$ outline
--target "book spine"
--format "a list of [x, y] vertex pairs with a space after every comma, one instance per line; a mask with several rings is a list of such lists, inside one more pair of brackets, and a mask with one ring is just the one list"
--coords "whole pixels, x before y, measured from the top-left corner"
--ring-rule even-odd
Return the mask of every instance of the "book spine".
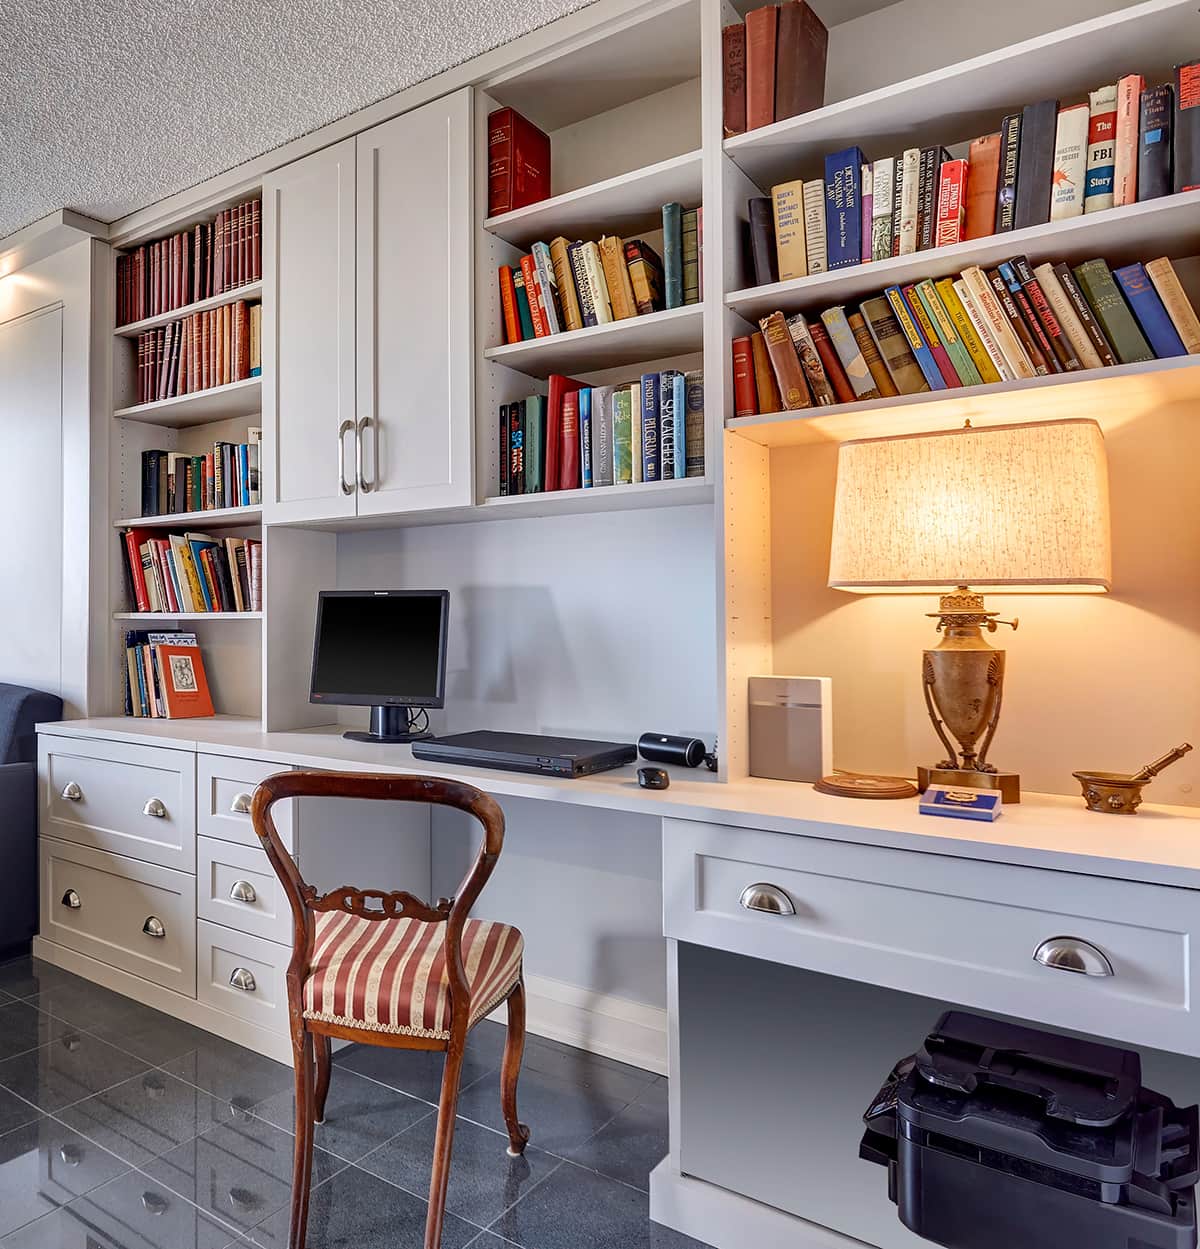
[[526, 494], [525, 434], [524, 405], [520, 403], [509, 404], [510, 434], [510, 493], [521, 495]]
[[[986, 273], [976, 265], [963, 271], [962, 277], [976, 305], [986, 320], [1013, 378], [1031, 378], [1036, 376], [1035, 369], [1013, 324], [1013, 317], [1020, 318], [1010, 298], [1006, 309], [992, 281], [992, 273]], [[1007, 293], [999, 276], [994, 274], [1005, 297]]]
[[806, 276], [808, 272], [805, 232], [803, 195], [803, 182], [797, 180], [772, 186], [771, 197], [775, 236], [778, 280], [783, 281]]
[[759, 322], [760, 328], [778, 387], [783, 410], [798, 410], [810, 407], [812, 402], [805, 376], [783, 313], [776, 311]]
[[1142, 75], [1135, 74], [1122, 77], [1117, 83], [1117, 100], [1114, 166], [1114, 206], [1124, 206], [1137, 201], [1137, 167], [1140, 98], [1146, 84]]
[[760, 286], [773, 283], [778, 279], [777, 260], [777, 243], [774, 228], [772, 199], [765, 197], [752, 197], [748, 203], [751, 258], [755, 284]]
[[850, 403], [855, 401], [856, 397], [854, 389], [847, 375], [825, 325], [820, 318], [809, 323], [809, 332], [826, 376], [838, 403]]
[[746, 73], [747, 129], [752, 130], [774, 122], [778, 8], [765, 7], [752, 10], [746, 15]]
[[[993, 370], [997, 375], [995, 380], [1010, 380], [1015, 376], [1001, 350], [992, 325], [979, 303], [973, 296], [965, 281], [961, 278], [952, 281], [952, 287], [979, 341], [982, 345]], [[976, 364], [982, 377], [987, 377], [986, 372], [980, 360], [976, 357]]]
[[728, 138], [745, 132], [747, 127], [746, 73], [746, 26], [740, 21], [723, 27], [722, 35], [723, 85], [723, 127], [724, 137]]
[[839, 306], [821, 313], [821, 317], [857, 400], [880, 398], [880, 394], [851, 328], [844, 308]]
[[543, 294], [538, 279], [536, 262], [532, 254], [521, 258], [520, 265], [524, 279], [525, 289], [528, 298], [535, 336], [539, 338], [549, 336], [551, 332], [546, 314]]
[[1062, 109], [1058, 115], [1056, 131], [1050, 219], [1057, 220], [1080, 215], [1084, 210], [1084, 196], [1087, 179], [1088, 143], [1090, 112], [1088, 104], [1082, 104]]
[[648, 482], [661, 480], [660, 420], [659, 393], [660, 374], [648, 373], [641, 376], [641, 424], [642, 480]]
[[522, 338], [516, 303], [516, 291], [513, 279], [513, 271], [510, 266], [502, 265], [498, 270], [500, 296], [505, 339], [506, 343], [520, 342]]
[[694, 370], [684, 374], [686, 478], [703, 477], [705, 473], [704, 375], [702, 370]]
[[583, 262], [592, 295], [594, 311], [598, 324], [609, 324], [613, 319], [609, 295], [597, 244], [593, 242], [586, 242], [583, 248]]
[[981, 384], [992, 384], [1002, 379], [960, 296], [956, 290], [952, 279], [944, 278], [935, 282], [935, 290], [942, 305], [953, 326]]
[[1020, 153], [1022, 114], [1017, 113], [1005, 117], [1002, 121], [995, 221], [995, 232], [1011, 231], [1014, 227], [1016, 207], [1016, 193]]
[[683, 307], [682, 223], [682, 205], [677, 202], [672, 202], [662, 206], [664, 280], [666, 304], [667, 309]]
[[940, 373], [948, 389], [962, 388], [962, 381], [953, 365], [951, 358], [923, 304], [915, 286], [911, 284], [902, 288], [903, 295], [914, 321], [928, 345]]
[[558, 312], [559, 304], [553, 262], [546, 244], [539, 242], [533, 244], [531, 251], [533, 257], [543, 313], [550, 335], [561, 333], [562, 327]]
[[868, 328], [864, 316], [860, 313], [849, 313], [847, 320], [851, 332], [874, 382], [875, 389], [881, 397], [895, 397], [900, 393], [888, 370], [877, 345]]
[[1049, 222], [1049, 217], [1054, 165], [1054, 150], [1058, 108], [1057, 100], [1046, 100], [1025, 106], [1022, 112], [1020, 151], [1018, 163], [1014, 228], [1019, 229]]
[[492, 112], [488, 118], [488, 216], [494, 216], [508, 212], [514, 207], [512, 194], [513, 146], [512, 118], [514, 111], [506, 108]]
[[610, 304], [614, 320], [630, 319], [639, 315], [625, 259], [624, 242], [617, 236], [603, 236], [598, 243], [601, 263], [610, 297]]
[[862, 241], [861, 172], [863, 161], [862, 152], [857, 148], [849, 148], [824, 158], [827, 263], [830, 270], [861, 264]]
[[1053, 271], [1093, 346], [1103, 366], [1114, 366], [1117, 362], [1116, 355], [1104, 331], [1076, 279], [1074, 271], [1065, 263], [1053, 265]]
[[890, 157], [875, 161], [873, 168], [873, 189], [871, 258], [876, 261], [890, 258], [892, 254], [893, 219], [892, 212], [896, 160]]
[[1121, 363], [1126, 364], [1154, 359], [1154, 354], [1128, 306], [1108, 266], [1103, 260], [1094, 259], [1075, 268], [1075, 275], [1081, 289]]
[[1092, 91], [1089, 95], [1090, 120], [1088, 133], [1087, 178], [1084, 199], [1084, 212], [1089, 213], [1114, 207], [1114, 200], [1117, 105], [1117, 83]]
[[940, 165], [943, 149], [931, 147], [921, 151], [917, 232], [917, 251], [929, 250], [934, 244], [937, 215], [937, 201]]
[[615, 389], [613, 396], [613, 429], [612, 438], [614, 469], [614, 484], [619, 485], [632, 483], [632, 459], [633, 451], [632, 428], [632, 394], [629, 387], [622, 386]]
[[550, 252], [555, 278], [555, 283], [559, 296], [566, 330], [571, 331], [583, 328], [583, 323], [578, 295], [573, 274], [567, 252], [568, 246], [567, 240], [560, 236], [550, 243]]
[[964, 387], [979, 385], [982, 379], [961, 338], [954, 321], [946, 307], [932, 279], [926, 279], [916, 285], [916, 293], [925, 314], [948, 356], [958, 379]]
[[680, 374], [675, 370], [664, 370], [658, 377], [659, 442], [660, 462], [660, 476], [662, 480], [673, 480], [676, 475], [676, 431], [675, 378]]
[[1024, 319], [1008, 285], [998, 267], [985, 272], [997, 303], [1008, 320], [1009, 326], [1034, 371], [1034, 375], [1048, 375], [1052, 370], [1051, 365], [1042, 352], [1035, 339], [1031, 329]]
[[592, 290], [585, 261], [584, 245], [581, 241], [568, 245], [568, 257], [579, 302], [583, 327], [590, 327], [599, 324]]
[[[545, 469], [543, 474], [545, 490], [568, 490], [581, 488], [582, 479], [580, 458], [581, 438], [581, 412], [579, 390], [568, 390], [563, 395], [559, 430], [558, 477], [557, 482], [551, 480], [549, 468]], [[527, 429], [530, 419], [530, 405], [526, 404]], [[548, 428], [547, 439], [554, 436], [553, 430]], [[528, 447], [527, 443], [527, 466], [528, 462]]]
[[863, 162], [860, 172], [861, 183], [860, 262], [867, 263], [872, 260], [873, 238], [873, 206], [874, 192], [873, 167], [871, 163]]
[[825, 213], [825, 188], [823, 180], [810, 180], [803, 183], [803, 204], [807, 273], [811, 275], [827, 271]]
[[1161, 197], [1171, 193], [1173, 189], [1173, 165], [1174, 87], [1168, 83], [1144, 91], [1141, 97], [1139, 120], [1139, 148], [1137, 174], [1137, 190], [1139, 202]]
[[1184, 344], [1148, 275], [1144, 265], [1136, 263], [1113, 271], [1113, 276], [1119, 285], [1155, 356], [1159, 359], [1187, 355]]
[[1064, 372], [1078, 371], [1081, 367], [1080, 361], [1039, 279], [1024, 256], [1013, 258], [1011, 265], [1031, 308], [1058, 363]]
[[901, 179], [901, 211], [899, 223], [899, 255], [914, 254], [918, 249], [919, 237], [918, 233], [920, 200], [921, 153], [920, 148], [910, 148], [903, 153]]
[[1177, 66], [1175, 70], [1174, 155], [1174, 192], [1179, 193], [1200, 188], [1200, 58]]
[[1058, 359], [1043, 325], [1034, 310], [1012, 261], [1000, 263], [998, 270], [1000, 277], [1020, 315], [1020, 319], [1038, 355], [1045, 364], [1047, 373], [1055, 373], [1064, 371], [1062, 364]]
[[613, 485], [612, 413], [613, 387], [593, 388], [591, 397], [592, 457], [591, 470], [593, 487], [604, 487]]
[[734, 400], [735, 416], [740, 417], [758, 414], [757, 394], [755, 383], [751, 340], [749, 336], [733, 338], [732, 347]]
[[829, 31], [805, 0], [785, 0], [779, 7], [777, 20], [774, 121], [779, 121], [821, 107], [824, 101], [825, 76]]
[[962, 241], [965, 222], [965, 196], [968, 162], [964, 158], [943, 162], [939, 174], [937, 219], [934, 241], [936, 247], [950, 246]]
[[1188, 354], [1200, 354], [1200, 319], [1188, 298], [1169, 259], [1161, 258], [1146, 264], [1146, 270], [1165, 307], [1181, 339]]
[[758, 408], [761, 413], [774, 413], [782, 410], [782, 401], [771, 364], [763, 334], [759, 331], [751, 334], [751, 347]]
[[1103, 363], [1051, 264], [1045, 263], [1034, 268], [1034, 274], [1046, 298], [1063, 333], [1067, 338], [1081, 369], [1101, 368]]
[[931, 390], [942, 390], [947, 388], [947, 384], [940, 370], [928, 343], [918, 326], [899, 285], [886, 288], [885, 296], [900, 327], [908, 347]]
[[797, 313], [787, 318], [787, 326], [814, 402], [819, 406], [829, 406], [837, 401], [811, 335], [807, 321], [802, 314]]
[[905, 335], [892, 311], [888, 300], [881, 295], [864, 301], [861, 311], [879, 353], [897, 390], [903, 394], [927, 392], [930, 388], [911, 350]]
[[[682, 217], [683, 302], [686, 307], [701, 302], [700, 228], [701, 209], [683, 210]], [[622, 262], [621, 273], [625, 283], [629, 283], [627, 269]], [[629, 304], [633, 304], [631, 291]]]

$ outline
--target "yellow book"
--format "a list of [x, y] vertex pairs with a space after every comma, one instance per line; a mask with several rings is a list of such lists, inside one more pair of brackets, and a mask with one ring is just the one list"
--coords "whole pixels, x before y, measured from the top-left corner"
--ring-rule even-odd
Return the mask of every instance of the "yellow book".
[[1001, 377], [986, 347], [976, 331], [954, 287], [953, 278], [943, 278], [934, 284], [944, 309], [977, 371], [983, 384], [1001, 381]]
[[624, 240], [615, 236], [605, 236], [600, 239], [598, 246], [614, 320], [628, 319], [639, 315], [624, 252]]
[[249, 358], [249, 366], [252, 376], [261, 375], [261, 317], [262, 307], [260, 303], [250, 306], [249, 313], [250, 335]]
[[560, 299], [566, 330], [577, 330], [583, 328], [583, 323], [579, 300], [567, 252], [568, 240], [561, 236], [552, 241], [549, 248], [556, 284]]
[[773, 185], [771, 193], [775, 230], [779, 280], [783, 281], [808, 275], [808, 269], [802, 180]]

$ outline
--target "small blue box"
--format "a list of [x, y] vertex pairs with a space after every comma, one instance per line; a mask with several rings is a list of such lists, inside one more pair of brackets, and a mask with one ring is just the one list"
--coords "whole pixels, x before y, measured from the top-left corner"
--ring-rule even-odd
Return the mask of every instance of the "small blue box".
[[923, 814], [970, 820], [994, 821], [1001, 815], [1002, 799], [999, 791], [966, 789], [947, 786], [931, 786], [920, 798], [919, 811]]

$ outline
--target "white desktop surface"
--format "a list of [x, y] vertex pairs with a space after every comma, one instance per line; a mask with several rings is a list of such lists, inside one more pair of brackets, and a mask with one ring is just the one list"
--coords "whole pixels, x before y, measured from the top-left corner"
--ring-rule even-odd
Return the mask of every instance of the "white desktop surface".
[[1145, 804], [1136, 816], [1108, 816], [1087, 812], [1081, 798], [1027, 793], [991, 824], [920, 815], [915, 799], [886, 801], [845, 799], [817, 793], [811, 785], [751, 778], [724, 783], [706, 770], [670, 768], [671, 786], [665, 792], [640, 789], [634, 765], [579, 780], [442, 764], [415, 759], [408, 745], [377, 745], [344, 739], [340, 725], [281, 732], [263, 732], [258, 721], [229, 717], [183, 720], [106, 717], [38, 725], [39, 731], [269, 761], [300, 768], [415, 773], [464, 781], [494, 795], [540, 800], [801, 835], [1200, 889], [1200, 810]]

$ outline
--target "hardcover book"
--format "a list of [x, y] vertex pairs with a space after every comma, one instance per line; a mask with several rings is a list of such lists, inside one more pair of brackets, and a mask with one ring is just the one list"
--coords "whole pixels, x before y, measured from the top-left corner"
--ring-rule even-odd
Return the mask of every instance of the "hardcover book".
[[998, 266], [998, 273], [1019, 315], [1019, 323], [1028, 339], [1022, 335], [1022, 339], [1035, 362], [1035, 368], [1039, 361], [1044, 363], [1046, 374], [1063, 371], [1045, 329], [1036, 314], [1012, 261], [1005, 261]]
[[1187, 350], [1143, 264], [1132, 264], [1113, 271], [1113, 276], [1119, 285], [1155, 356], [1161, 359], [1186, 355]]
[[937, 329], [921, 301], [915, 286], [910, 284], [902, 288], [903, 295], [914, 321], [928, 345], [944, 381], [949, 389], [961, 388], [962, 382], [955, 368], [948, 352], [938, 333]]
[[642, 374], [640, 392], [641, 447], [642, 465], [641, 480], [648, 482], [661, 480], [660, 417], [659, 373]]
[[638, 316], [638, 310], [625, 257], [625, 243], [617, 236], [604, 236], [599, 241], [598, 248], [614, 321]]
[[1088, 137], [1091, 114], [1087, 103], [1060, 109], [1057, 120], [1051, 200], [1050, 219], [1056, 220], [1083, 214], [1088, 155]]
[[904, 156], [895, 158], [893, 173], [892, 226], [892, 256], [898, 256], [900, 252], [901, 224], [903, 213], [904, 187]]
[[757, 392], [755, 384], [753, 358], [751, 341], [749, 336], [733, 338], [732, 345], [734, 401], [735, 416], [740, 417], [758, 414]]
[[684, 374], [686, 477], [705, 477], [704, 379], [703, 370], [693, 370]]
[[747, 129], [751, 130], [774, 123], [777, 42], [778, 7], [768, 6], [749, 11], [745, 17], [746, 40], [746, 67]]
[[626, 386], [630, 396], [631, 424], [631, 474], [633, 483], [639, 483], [643, 480], [642, 439], [642, 416], [641, 411], [642, 395], [641, 379]]
[[821, 317], [857, 400], [878, 399], [880, 394], [848, 321], [845, 309], [840, 306], [824, 311]]
[[[568, 438], [565, 428], [566, 414], [565, 396], [581, 389], [583, 383], [559, 374], [551, 374], [548, 380], [547, 423], [545, 442], [544, 490], [549, 491], [559, 490], [564, 476], [563, 450]], [[578, 447], [578, 408], [574, 408], [574, 421], [569, 435]], [[576, 460], [575, 469], [577, 475], [578, 465]]]
[[591, 436], [592, 446], [591, 467], [593, 488], [614, 485], [612, 432], [612, 402], [615, 388], [609, 386], [593, 387], [591, 397]]
[[943, 161], [939, 173], [936, 228], [934, 235], [934, 245], [938, 247], [949, 246], [962, 241], [965, 222], [965, 197], [968, 161], [964, 159]]
[[1025, 106], [1022, 112], [1015, 206], [1013, 229], [1020, 229], [1048, 222], [1054, 167], [1054, 154], [1058, 107], [1058, 100], [1046, 100]]
[[920, 148], [910, 148], [903, 153], [901, 171], [901, 210], [899, 222], [899, 255], [914, 254], [918, 249], [919, 237], [920, 181], [922, 155]]
[[813, 401], [819, 406], [828, 406], [836, 403], [836, 397], [827, 377], [805, 317], [798, 313], [787, 318], [787, 326]]
[[[1030, 378], [1036, 375], [1033, 364], [1015, 330], [1009, 313], [1002, 305], [989, 275], [976, 265], [963, 270], [962, 278], [974, 304], [985, 319], [1010, 374], [1014, 378]], [[997, 278], [1003, 290], [1003, 283], [998, 274]], [[1019, 317], [1013, 305], [1013, 315]]]
[[663, 481], [685, 476], [684, 426], [684, 382], [681, 371], [668, 369], [659, 374], [659, 429], [660, 473]]
[[549, 137], [514, 109], [503, 108], [490, 113], [488, 119], [489, 162], [488, 181], [488, 216], [496, 216], [539, 201], [550, 196], [551, 145]]
[[163, 705], [162, 715], [170, 719], [212, 717], [214, 712], [202, 656], [198, 646], [160, 644], [152, 648]]
[[1186, 349], [1189, 354], [1200, 354], [1200, 319], [1183, 289], [1171, 261], [1164, 257], [1147, 263], [1146, 270], [1168, 313]]
[[1016, 192], [1018, 177], [1020, 154], [1022, 115], [1017, 113], [1005, 117], [1002, 121], [995, 226], [996, 232], [1011, 231], [1014, 227], [1016, 208]]
[[886, 297], [876, 296], [863, 302], [861, 310], [882, 359], [897, 390], [904, 395], [928, 391], [930, 386], [914, 356], [907, 339]]
[[1024, 317], [1008, 283], [998, 267], [986, 271], [986, 276], [991, 285], [996, 301], [1009, 323], [1036, 375], [1047, 375], [1056, 369], [1041, 349], [1028, 322]]
[[516, 301], [516, 292], [512, 266], [502, 265], [498, 269], [502, 315], [504, 327], [505, 343], [513, 343], [522, 341], [522, 336]]
[[778, 280], [775, 232], [774, 228], [772, 200], [766, 197], [754, 197], [749, 200], [749, 235], [754, 284], [759, 286], [770, 284]]
[[805, 0], [784, 0], [777, 13], [774, 120], [779, 121], [821, 107], [824, 102], [828, 33], [824, 24]]
[[972, 386], [981, 384], [982, 379], [960, 336], [957, 328], [944, 304], [932, 279], [926, 279], [916, 285], [916, 293], [926, 317], [948, 355], [955, 374], [963, 386]]
[[861, 242], [860, 259], [861, 263], [869, 263], [872, 259], [873, 237], [873, 210], [874, 188], [873, 165], [866, 161], [861, 167], [860, 176], [861, 182], [860, 191], [861, 219], [860, 238]]
[[908, 347], [925, 379], [928, 388], [932, 390], [946, 389], [947, 385], [927, 341], [914, 318], [899, 286], [891, 286], [886, 289], [885, 296], [900, 328]]
[[1121, 207], [1137, 201], [1137, 167], [1140, 99], [1145, 86], [1144, 76], [1132, 73], [1118, 80], [1114, 170], [1114, 204]]
[[804, 221], [803, 183], [799, 180], [773, 185], [771, 192], [776, 249], [778, 280], [783, 281], [806, 276], [808, 271]]
[[970, 358], [976, 375], [982, 384], [996, 383], [1002, 379], [983, 339], [980, 335], [958, 292], [952, 279], [944, 278], [935, 283], [936, 292], [946, 313], [951, 320], [960, 342]]
[[759, 322], [780, 395], [782, 410], [797, 410], [810, 407], [812, 402], [804, 372], [783, 313], [777, 311]]
[[559, 300], [553, 263], [548, 246], [541, 242], [535, 242], [531, 249], [543, 310], [550, 335], [559, 333], [564, 329], [559, 313]]
[[1175, 70], [1174, 161], [1174, 192], [1179, 193], [1200, 188], [1200, 58], [1177, 66]]
[[917, 231], [918, 239], [918, 250], [929, 250], [934, 244], [937, 220], [939, 177], [941, 165], [949, 159], [947, 149], [939, 147], [930, 147], [921, 150]]
[[632, 424], [633, 416], [632, 393], [629, 387], [621, 386], [614, 389], [612, 397], [612, 448], [614, 468], [613, 479], [615, 485], [632, 483], [632, 461], [633, 453]]
[[545, 476], [547, 441], [547, 398], [539, 394], [531, 396], [523, 402], [523, 410], [525, 493], [542, 492], [548, 488]]
[[890, 258], [892, 254], [894, 180], [896, 163], [895, 158], [889, 157], [874, 162], [872, 177], [873, 187], [872, 214], [872, 260], [881, 260]]
[[827, 271], [825, 216], [825, 188], [823, 180], [808, 180], [803, 185], [803, 202], [807, 273], [811, 275]]
[[662, 206], [664, 281], [664, 292], [667, 309], [683, 307], [682, 205], [676, 201]]
[[1118, 359], [1124, 364], [1154, 359], [1154, 353], [1123, 296], [1106, 262], [1101, 259], [1093, 259], [1075, 267], [1074, 272], [1080, 288], [1091, 307]]
[[[993, 368], [1001, 381], [1010, 380], [1015, 376], [1001, 350], [993, 325], [965, 281], [960, 278], [952, 281], [952, 287]], [[982, 377], [986, 375], [978, 355], [973, 357]]]
[[1090, 119], [1088, 135], [1087, 176], [1083, 209], [1088, 213], [1103, 210], [1114, 206], [1117, 99], [1117, 83], [1092, 91], [1089, 96]]
[[1102, 367], [1103, 363], [1065, 291], [1052, 264], [1045, 263], [1034, 268], [1034, 273], [1063, 333], [1068, 340], [1081, 368], [1087, 369]]
[[701, 269], [700, 246], [701, 208], [683, 210], [682, 217], [683, 305], [693, 305], [701, 302]]
[[1173, 191], [1173, 162], [1174, 88], [1170, 83], [1144, 90], [1141, 99], [1139, 121], [1139, 146], [1137, 180], [1138, 202], [1161, 197]]
[[536, 262], [532, 254], [522, 257], [520, 264], [524, 280], [524, 286], [529, 302], [535, 338], [545, 337], [551, 334], [550, 326], [545, 309], [544, 296], [538, 278]]
[[860, 311], [847, 314], [847, 321], [852, 334], [874, 382], [876, 390], [881, 397], [894, 397], [900, 393], [890, 374], [875, 341], [868, 328], [864, 317]]
[[1015, 275], [1050, 348], [1062, 371], [1078, 371], [1082, 365], [1054, 310], [1037, 276], [1025, 256], [1017, 256], [1010, 263]]
[[746, 106], [746, 26], [740, 21], [723, 27], [722, 34], [723, 81], [723, 127], [724, 137], [728, 138], [745, 132], [747, 127]]
[[662, 262], [655, 250], [642, 240], [634, 239], [625, 242], [625, 256], [638, 313], [644, 315], [664, 308], [662, 292]]
[[1070, 266], [1064, 263], [1053, 265], [1054, 272], [1094, 347], [1103, 365], [1112, 366], [1117, 363], [1117, 357], [1107, 336], [1078, 282], [1075, 273]]
[[592, 388], [584, 387], [578, 393], [579, 415], [579, 450], [580, 486], [585, 489], [593, 487], [592, 464], [592, 426], [591, 413], [593, 393]]
[[594, 314], [598, 324], [607, 324], [614, 320], [609, 292], [597, 243], [593, 241], [584, 242], [580, 255], [591, 295]]
[[853, 147], [827, 156], [824, 163], [825, 182], [826, 248], [829, 271], [861, 263], [862, 238], [861, 175], [864, 158], [860, 148]]
[[821, 318], [809, 323], [808, 329], [822, 366], [823, 370], [838, 403], [847, 403], [854, 402], [856, 397], [854, 389], [847, 375], [827, 330]]
[[763, 413], [775, 413], [782, 410], [782, 402], [762, 332], [757, 332], [751, 335], [751, 345], [755, 386], [757, 397], [758, 410]]

